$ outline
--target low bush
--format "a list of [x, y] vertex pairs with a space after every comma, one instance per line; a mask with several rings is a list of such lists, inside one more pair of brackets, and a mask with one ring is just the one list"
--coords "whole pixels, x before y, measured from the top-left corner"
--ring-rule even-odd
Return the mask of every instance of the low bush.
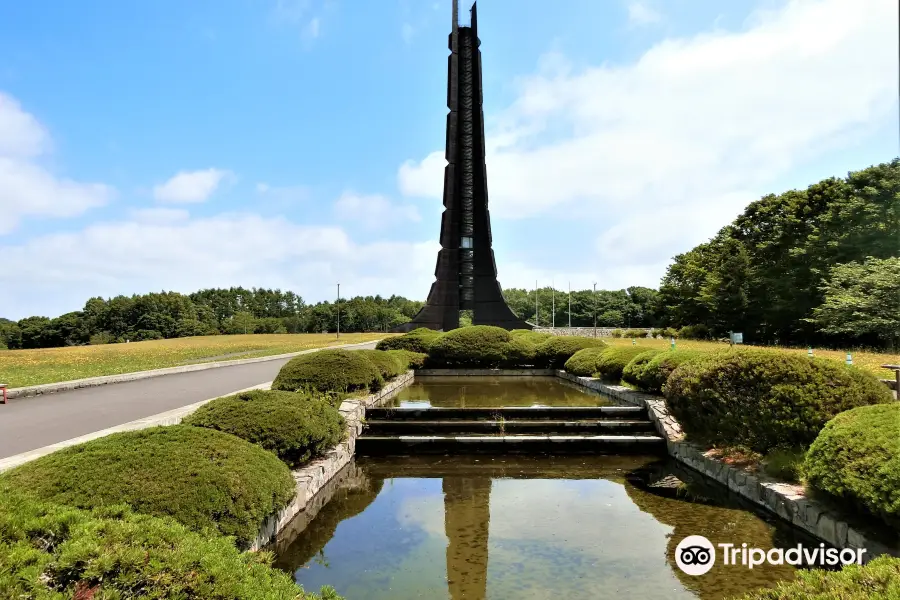
[[376, 366], [383, 380], [389, 380], [405, 372], [407, 367], [398, 356], [387, 351], [365, 349], [354, 351], [366, 358]]
[[568, 373], [579, 376], [586, 377], [590, 377], [597, 371], [600, 357], [608, 348], [605, 346], [599, 346], [580, 349], [568, 359], [564, 365], [564, 370]]
[[319, 351], [295, 357], [282, 367], [272, 385], [272, 390], [347, 393], [363, 390], [376, 391], [383, 386], [383, 378], [379, 369], [364, 355], [358, 352], [341, 349], [332, 349]]
[[402, 335], [381, 340], [375, 347], [379, 350], [407, 350], [419, 353], [427, 353], [434, 342], [441, 337], [442, 333], [428, 328], [418, 328]]
[[611, 337], [616, 338], [621, 338], [625, 335], [625, 331], [621, 329], [614, 329], [610, 334]]
[[238, 544], [246, 545], [256, 537], [265, 519], [288, 503], [294, 494], [294, 481], [287, 466], [271, 453], [234, 436], [214, 430], [183, 425], [175, 425], [114, 434], [54, 452], [0, 475], [0, 480], [15, 489], [49, 502], [87, 509], [118, 504], [128, 504], [137, 512], [158, 516], [169, 516], [196, 531], [214, 530], [221, 534], [234, 536]]
[[679, 339], [679, 331], [671, 327], [661, 328], [661, 329], [657, 330], [657, 334], [663, 338], [667, 339], [672, 338]]
[[562, 369], [571, 357], [580, 350], [591, 347], [606, 347], [605, 343], [598, 338], [594, 338], [574, 336], [555, 336], [536, 346], [535, 366], [539, 368]]
[[550, 333], [521, 329], [519, 329], [510, 331], [511, 337], [515, 339], [521, 339], [536, 346], [556, 336]]
[[647, 337], [647, 331], [643, 329], [627, 329], [624, 333], [623, 337], [631, 339], [639, 338], [638, 339]]
[[706, 325], [701, 324], [697, 325], [690, 325], [684, 326], [678, 330], [678, 338], [692, 340], [706, 340], [711, 338], [711, 331]]
[[511, 336], [508, 331], [499, 327], [479, 325], [451, 330], [442, 335], [430, 348], [426, 365], [432, 367], [497, 368], [507, 364], [509, 360]]
[[829, 571], [820, 569], [798, 570], [796, 578], [792, 581], [779, 583], [775, 588], [758, 590], [743, 596], [740, 600], [893, 600], [900, 597], [900, 558], [883, 555], [864, 565], [847, 565], [839, 571]]
[[617, 383], [622, 379], [624, 369], [635, 357], [652, 349], [639, 346], [623, 346], [608, 348], [600, 357], [597, 366], [597, 370], [594, 376], [599, 378]]
[[637, 386], [642, 390], [650, 393], [661, 394], [669, 376], [676, 367], [684, 362], [703, 355], [703, 351], [687, 350], [669, 350], [656, 355], [646, 364], [637, 377]]
[[802, 474], [801, 470], [805, 455], [805, 450], [801, 449], [776, 448], [767, 454], [762, 461], [763, 470], [769, 475], [783, 481], [794, 482], [799, 482]]
[[635, 355], [625, 366], [622, 371], [621, 379], [632, 385], [637, 386], [644, 369], [650, 361], [663, 351], [657, 349], [649, 349]]
[[326, 399], [307, 396], [299, 393], [280, 391], [254, 390], [216, 399], [202, 406], [184, 419], [183, 424], [212, 429], [234, 435], [274, 453], [290, 467], [296, 467], [322, 454], [342, 440], [345, 430], [344, 420], [336, 408]]
[[665, 393], [669, 407], [687, 434], [712, 445], [743, 445], [764, 454], [775, 448], [807, 448], [828, 421], [840, 412], [860, 406], [893, 401], [891, 391], [873, 375], [833, 360], [804, 357], [793, 353], [753, 349], [735, 349], [708, 353], [678, 366], [667, 379]]
[[404, 369], [404, 371], [412, 369], [413, 370], [417, 370], [423, 367], [424, 363], [427, 358], [427, 354], [399, 349], [397, 350], [387, 350], [388, 353], [396, 357]]
[[[267, 552], [240, 552], [227, 537], [201, 535], [171, 519], [133, 513], [124, 505], [100, 508], [90, 511], [39, 501], [4, 488], [0, 496], [0, 597], [51, 600], [103, 598], [201, 598], [211, 600], [311, 600], [320, 596], [304, 592], [287, 573], [271, 567], [272, 555]], [[321, 593], [324, 600], [340, 600], [332, 588], [323, 588]]]
[[502, 367], [511, 369], [531, 366], [535, 364], [537, 352], [537, 345], [531, 336], [511, 336], [506, 348], [506, 358], [501, 364]]
[[806, 480], [812, 487], [884, 519], [895, 526], [900, 526], [900, 402], [873, 406], [862, 406], [839, 414], [827, 423], [810, 447], [802, 468]]

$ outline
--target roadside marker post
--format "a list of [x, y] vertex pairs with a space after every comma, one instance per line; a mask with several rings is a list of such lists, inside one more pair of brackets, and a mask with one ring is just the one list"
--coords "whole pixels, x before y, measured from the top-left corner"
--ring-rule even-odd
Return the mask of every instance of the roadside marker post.
[[3, 383], [0, 383], [0, 392], [2, 392], [2, 402], [3, 404], [7, 404], [7, 384]]

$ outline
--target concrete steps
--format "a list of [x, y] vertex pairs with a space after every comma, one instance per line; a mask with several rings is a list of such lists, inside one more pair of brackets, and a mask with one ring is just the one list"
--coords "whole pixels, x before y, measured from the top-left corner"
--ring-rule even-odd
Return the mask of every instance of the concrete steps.
[[503, 454], [507, 453], [552, 454], [656, 454], [665, 452], [665, 442], [656, 432], [643, 407], [604, 406], [600, 407], [511, 407], [489, 408], [374, 408], [367, 411], [362, 435], [356, 440], [356, 452], [361, 455], [469, 454]]

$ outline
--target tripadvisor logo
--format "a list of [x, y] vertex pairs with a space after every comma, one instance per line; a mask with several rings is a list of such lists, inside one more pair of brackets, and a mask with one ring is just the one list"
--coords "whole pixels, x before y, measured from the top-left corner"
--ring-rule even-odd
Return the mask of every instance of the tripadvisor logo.
[[[862, 558], [867, 549], [838, 548], [826, 548], [824, 543], [812, 548], [803, 547], [801, 543], [788, 549], [774, 548], [767, 551], [759, 548], [750, 548], [745, 542], [739, 546], [731, 543], [721, 543], [717, 545], [722, 564], [731, 566], [740, 565], [752, 569], [763, 564], [778, 565], [788, 564], [795, 566], [832, 566], [854, 564], [862, 564]], [[716, 562], [717, 548], [704, 536], [693, 535], [685, 538], [677, 545], [675, 552], [676, 565], [685, 573], [691, 575], [702, 575], [708, 572]]]

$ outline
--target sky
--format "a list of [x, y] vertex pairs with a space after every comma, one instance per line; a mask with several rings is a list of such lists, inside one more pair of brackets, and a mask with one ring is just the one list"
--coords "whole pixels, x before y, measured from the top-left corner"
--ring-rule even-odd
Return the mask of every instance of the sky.
[[[234, 286], [291, 289], [310, 302], [333, 299], [339, 282], [342, 296], [399, 294], [424, 301], [433, 278], [440, 226], [450, 0], [159, 0], [143, 3], [97, 0], [86, 3], [0, 0], [0, 316], [16, 319], [79, 310], [89, 297]], [[483, 69], [489, 197], [498, 279], [504, 288], [554, 285], [559, 289], [657, 287], [673, 257], [710, 238], [754, 200], [898, 157], [898, 6], [892, 0], [484, 0], [478, 4]]]

